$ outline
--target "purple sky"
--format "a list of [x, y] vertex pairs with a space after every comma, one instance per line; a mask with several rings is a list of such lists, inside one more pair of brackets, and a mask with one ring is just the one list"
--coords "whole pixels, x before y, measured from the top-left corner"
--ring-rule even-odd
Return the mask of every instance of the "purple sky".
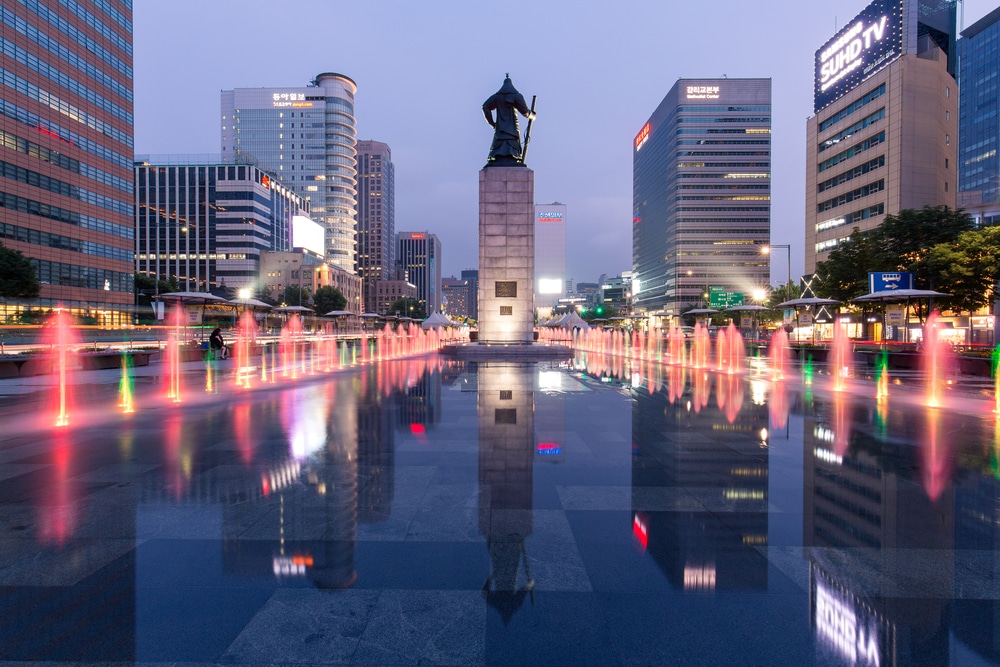
[[[867, 4], [864, 0], [825, 4], [798, 0], [610, 3], [548, 2], [517, 5], [458, 0], [333, 2], [329, 0], [175, 0], [135, 3], [135, 153], [220, 153], [219, 90], [242, 87], [303, 86], [323, 71], [342, 72], [356, 81], [358, 138], [380, 140], [390, 145], [396, 170], [396, 231], [430, 231], [441, 237], [444, 276], [477, 265], [478, 171], [484, 164], [493, 133], [482, 116], [481, 103], [500, 87], [506, 71], [526, 98], [539, 96], [528, 164], [534, 171], [537, 203], [564, 202], [568, 207], [568, 274], [581, 282], [631, 269], [632, 139], [678, 77], [772, 77], [772, 243], [792, 245], [792, 273], [802, 273], [805, 148], [805, 122], [812, 110], [813, 52]], [[965, 27], [994, 9], [998, 0], [966, 0]], [[786, 280], [784, 251], [777, 251], [771, 282]], [[490, 25], [502, 14], [504, 25]]]

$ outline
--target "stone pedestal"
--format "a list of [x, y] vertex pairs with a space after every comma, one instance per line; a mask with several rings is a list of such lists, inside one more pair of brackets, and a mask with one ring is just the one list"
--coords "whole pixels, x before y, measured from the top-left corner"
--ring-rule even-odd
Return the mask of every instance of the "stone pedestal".
[[479, 181], [479, 344], [504, 343], [529, 343], [533, 342], [534, 306], [533, 281], [534, 276], [533, 171], [526, 167], [494, 167], [481, 169]]

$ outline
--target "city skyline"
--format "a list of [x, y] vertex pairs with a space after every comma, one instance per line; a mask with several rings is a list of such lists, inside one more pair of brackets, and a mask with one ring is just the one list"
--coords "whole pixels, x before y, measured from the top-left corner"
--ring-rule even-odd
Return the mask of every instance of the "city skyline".
[[[276, 14], [263, 2], [141, 3], [135, 9], [136, 153], [217, 153], [220, 147], [219, 90], [306, 84], [320, 71], [338, 71], [357, 81], [357, 137], [388, 143], [397, 169], [397, 228], [426, 229], [438, 235], [444, 247], [444, 275], [455, 275], [476, 265], [477, 173], [485, 163], [491, 132], [480, 111], [481, 103], [499, 87], [506, 72], [525, 96], [539, 95], [527, 164], [536, 172], [536, 200], [565, 202], [574, 212], [574, 227], [568, 230], [567, 274], [578, 282], [631, 269], [632, 140], [651, 111], [678, 77], [770, 77], [773, 85], [772, 244], [790, 244], [792, 271], [797, 277], [803, 266], [805, 179], [805, 121], [812, 111], [813, 53], [865, 5], [864, 1], [816, 7], [781, 1], [762, 14], [758, 6], [719, 0], [710, 13], [698, 8], [628, 4], [613, 9], [565, 13], [563, 5], [540, 6], [504, 19], [523, 28], [523, 44], [489, 45], [489, 36], [499, 32], [490, 10], [449, 1], [411, 7], [377, 3], [347, 6], [301, 1]], [[233, 40], [216, 39], [218, 25], [227, 25], [227, 35], [257, 36], [237, 42], [241, 49], [259, 42], [261, 57], [234, 57]], [[985, 0], [966, 1], [962, 26], [968, 26], [996, 7]], [[333, 39], [310, 39], [303, 26], [338, 25]], [[174, 55], [178, 33], [199, 47], [189, 60]], [[787, 279], [785, 266], [774, 266], [771, 283]]]

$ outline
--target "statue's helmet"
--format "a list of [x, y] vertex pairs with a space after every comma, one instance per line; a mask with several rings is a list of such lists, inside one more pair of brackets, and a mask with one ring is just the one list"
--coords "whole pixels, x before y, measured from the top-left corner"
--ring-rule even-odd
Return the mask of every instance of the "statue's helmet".
[[509, 76], [509, 74], [505, 79], [502, 86], [498, 91], [498, 94], [517, 94], [518, 92], [514, 86]]

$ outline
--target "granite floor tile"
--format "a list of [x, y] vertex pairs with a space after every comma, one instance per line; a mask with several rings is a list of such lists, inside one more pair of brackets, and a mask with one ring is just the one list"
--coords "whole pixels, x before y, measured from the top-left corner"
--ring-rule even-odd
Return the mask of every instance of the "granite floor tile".
[[359, 590], [330, 591], [309, 589], [291, 590], [278, 589], [257, 612], [221, 657], [221, 662], [229, 664], [236, 663], [322, 665], [327, 664], [350, 664], [381, 593], [377, 591]]
[[386, 590], [380, 595], [352, 660], [353, 664], [376, 665], [483, 665], [485, 658], [486, 601], [480, 591], [419, 590]]

